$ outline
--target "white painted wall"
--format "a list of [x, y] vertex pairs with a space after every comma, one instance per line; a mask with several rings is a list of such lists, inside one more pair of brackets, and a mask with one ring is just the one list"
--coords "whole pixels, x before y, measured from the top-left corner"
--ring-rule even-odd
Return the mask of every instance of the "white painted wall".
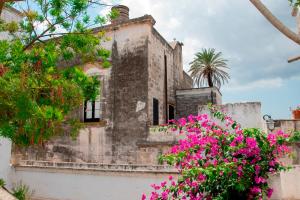
[[1, 178], [6, 181], [8, 187], [12, 186], [11, 185], [11, 176], [12, 172], [10, 164], [11, 154], [11, 141], [0, 137], [0, 178]]
[[[142, 193], [149, 194], [152, 190], [150, 185], [154, 183], [159, 184], [161, 181], [166, 180], [171, 173], [163, 173], [121, 172], [111, 172], [87, 170], [54, 169], [31, 168], [17, 167], [13, 180], [14, 183], [22, 182], [30, 187], [34, 192], [34, 200], [140, 200]], [[273, 177], [270, 180], [271, 186], [274, 190], [274, 193], [271, 199], [276, 200], [289, 199], [300, 200], [300, 166], [295, 166], [295, 169], [292, 170]]]
[[41, 200], [49, 199], [54, 200], [140, 200], [143, 192], [152, 192], [150, 185], [154, 183], [158, 184], [162, 181], [168, 178], [168, 174], [158, 174], [154, 173], [150, 174], [146, 173], [138, 173], [130, 172], [132, 173], [112, 172], [94, 172], [91, 170], [46, 170], [34, 168], [29, 169], [23, 168], [17, 168], [14, 182], [21, 181], [26, 184], [32, 189], [35, 190], [34, 195], [35, 198]]

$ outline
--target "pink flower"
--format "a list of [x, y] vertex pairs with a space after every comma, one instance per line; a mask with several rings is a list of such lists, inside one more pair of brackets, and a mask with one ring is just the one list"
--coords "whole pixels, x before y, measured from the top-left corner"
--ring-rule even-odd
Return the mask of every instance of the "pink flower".
[[259, 187], [255, 186], [250, 189], [251, 193], [256, 194], [261, 193], [261, 189]]
[[266, 183], [266, 179], [265, 179], [261, 177], [255, 177], [255, 183], [258, 184], [262, 183]]
[[146, 200], [146, 195], [144, 194], [142, 194], [142, 196], [141, 200]]
[[267, 138], [269, 142], [271, 145], [272, 146], [276, 144], [277, 140], [275, 134], [271, 134], [273, 133], [269, 134]]
[[257, 176], [260, 172], [261, 167], [259, 165], [255, 165], [254, 169], [255, 167], [255, 173]]
[[168, 198], [168, 191], [164, 191], [161, 196], [162, 196], [162, 200], [167, 200]]
[[155, 190], [160, 190], [160, 186], [156, 185], [157, 184], [152, 184], [151, 187]]
[[253, 148], [257, 147], [257, 143], [255, 138], [246, 138], [246, 142], [248, 147]]
[[233, 141], [232, 143], [231, 141], [230, 147], [235, 147], [236, 145], [235, 141]]
[[165, 187], [167, 183], [166, 181], [165, 181], [161, 183], [161, 187]]
[[207, 178], [202, 174], [199, 174], [198, 176], [198, 180], [202, 182], [203, 181]]
[[273, 193], [273, 189], [269, 188], [268, 190], [267, 188], [267, 197], [270, 198], [271, 198], [271, 197]]
[[270, 166], [274, 167], [276, 163], [275, 162], [274, 160], [273, 160], [269, 162], [269, 166]]
[[170, 181], [173, 180], [173, 176], [169, 176], [169, 179]]
[[182, 118], [178, 120], [180, 126], [185, 126], [186, 124], [187, 123], [185, 118]]

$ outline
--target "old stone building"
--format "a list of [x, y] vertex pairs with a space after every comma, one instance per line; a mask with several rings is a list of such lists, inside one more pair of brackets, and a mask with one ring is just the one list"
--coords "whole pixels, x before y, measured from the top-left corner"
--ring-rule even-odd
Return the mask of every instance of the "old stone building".
[[111, 58], [112, 67], [108, 69], [103, 68], [100, 63], [86, 63], [81, 65], [87, 75], [96, 76], [101, 80], [101, 94], [96, 102], [86, 102], [78, 114], [86, 126], [81, 131], [77, 140], [73, 141], [67, 136], [60, 138], [47, 145], [47, 149], [31, 150], [21, 156], [21, 160], [35, 160], [65, 162], [136, 164], [148, 164], [157, 162], [155, 151], [157, 155], [166, 149], [166, 145], [161, 142], [152, 143], [147, 141], [150, 127], [165, 123], [170, 119], [174, 119], [176, 112], [176, 91], [192, 88], [192, 79], [183, 71], [182, 54], [182, 43], [175, 41], [170, 43], [165, 40], [154, 27], [155, 21], [152, 16], [148, 15], [133, 19], [129, 19], [129, 9], [125, 6], [117, 6], [120, 16], [109, 25], [94, 29], [95, 34], [105, 30], [106, 36], [111, 39], [101, 45], [105, 48], [112, 51]]
[[[177, 142], [181, 138], [177, 134], [154, 131], [153, 127], [175, 117], [183, 117], [190, 114], [208, 113], [206, 103], [211, 102], [222, 105], [222, 96], [218, 88], [210, 88], [192, 89], [192, 79], [183, 71], [182, 56], [183, 43], [175, 41], [168, 43], [154, 28], [155, 20], [149, 15], [129, 20], [129, 9], [124, 6], [118, 6], [120, 17], [107, 26], [94, 29], [94, 32], [104, 31], [111, 40], [101, 45], [111, 51], [112, 68], [104, 69], [100, 63], [87, 63], [80, 65], [89, 76], [97, 76], [101, 81], [101, 94], [95, 102], [86, 102], [77, 115], [84, 125], [77, 139], [73, 140], [67, 135], [57, 138], [51, 142], [43, 149], [36, 149], [16, 150], [11, 154], [11, 142], [0, 137], [0, 178], [6, 179], [8, 188], [21, 181], [34, 190], [34, 200], [92, 200], [96, 199], [111, 200], [125, 200], [140, 199], [142, 193], [151, 191], [150, 184], [166, 180], [169, 175], [177, 176], [174, 169], [157, 164], [158, 155], [168, 150], [170, 146]], [[272, 199], [299, 199], [300, 159], [299, 144], [294, 144], [298, 149], [298, 155], [293, 161], [295, 167], [293, 171], [275, 176], [271, 180], [275, 192]], [[221, 106], [233, 117], [240, 122], [243, 127], [252, 127], [264, 129], [265, 123], [262, 119], [261, 106], [259, 102], [227, 104]], [[287, 130], [300, 130], [299, 120], [276, 120], [275, 127]], [[7, 8], [1, 17], [7, 20], [21, 20], [21, 13], [15, 10]], [[4, 33], [0, 39], [7, 37]]]

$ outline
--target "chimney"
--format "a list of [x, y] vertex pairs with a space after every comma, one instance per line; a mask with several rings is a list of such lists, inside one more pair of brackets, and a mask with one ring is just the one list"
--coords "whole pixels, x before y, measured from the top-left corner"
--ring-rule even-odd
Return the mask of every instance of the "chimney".
[[117, 5], [119, 6], [114, 6], [113, 5], [112, 10], [117, 10], [119, 14], [117, 18], [111, 21], [113, 25], [114, 24], [122, 22], [129, 20], [129, 8], [127, 6], [121, 5]]

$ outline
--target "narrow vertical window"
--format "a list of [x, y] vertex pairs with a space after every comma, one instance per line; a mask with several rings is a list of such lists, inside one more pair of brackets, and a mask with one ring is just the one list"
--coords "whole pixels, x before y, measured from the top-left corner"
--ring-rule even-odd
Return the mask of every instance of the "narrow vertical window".
[[153, 98], [153, 125], [159, 125], [159, 101], [157, 99]]
[[167, 61], [167, 57], [168, 56], [164, 55], [164, 69], [165, 73], [163, 74], [165, 74], [164, 81], [165, 99], [165, 117], [166, 115], [165, 120], [167, 124], [168, 121], [168, 74], [167, 65], [168, 65]]
[[169, 120], [171, 120], [175, 119], [175, 109], [173, 105], [169, 105], [169, 110], [168, 108], [169, 114], [168, 112], [169, 115], [168, 116]]

